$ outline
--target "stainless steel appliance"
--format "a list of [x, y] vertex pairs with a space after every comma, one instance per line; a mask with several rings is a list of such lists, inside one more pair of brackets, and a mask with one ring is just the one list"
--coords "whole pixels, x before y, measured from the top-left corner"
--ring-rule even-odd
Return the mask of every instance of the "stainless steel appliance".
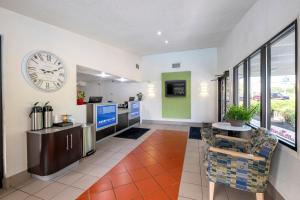
[[43, 129], [43, 109], [40, 105], [39, 107], [38, 104], [40, 102], [36, 102], [33, 107], [32, 106], [31, 112], [29, 116], [31, 119], [31, 130], [36, 131], [34, 130], [39, 130]]
[[44, 128], [49, 128], [53, 126], [53, 110], [52, 106], [48, 105], [49, 103], [50, 102], [46, 102], [43, 108], [44, 124]]
[[83, 126], [82, 124], [83, 134], [83, 157], [88, 156], [94, 153], [96, 149], [95, 150], [96, 139], [96, 135], [95, 124], [84, 124]]

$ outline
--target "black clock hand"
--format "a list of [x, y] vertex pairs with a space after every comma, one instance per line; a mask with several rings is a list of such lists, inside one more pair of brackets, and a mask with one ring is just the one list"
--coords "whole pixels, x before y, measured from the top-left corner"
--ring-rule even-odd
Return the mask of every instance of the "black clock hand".
[[39, 69], [45, 74], [47, 71], [43, 69]]
[[58, 68], [54, 70], [51, 71], [54, 72], [61, 70], [59, 69], [62, 69], [62, 67], [61, 67]]

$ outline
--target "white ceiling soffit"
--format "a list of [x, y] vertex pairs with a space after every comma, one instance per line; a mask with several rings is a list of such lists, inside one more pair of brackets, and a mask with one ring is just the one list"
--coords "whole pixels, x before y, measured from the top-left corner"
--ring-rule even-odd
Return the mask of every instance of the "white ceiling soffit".
[[[0, 0], [0, 6], [19, 13], [36, 19], [86, 36], [94, 39], [135, 53], [139, 55], [144, 55], [201, 48], [218, 47], [229, 32], [247, 11], [257, 0]], [[161, 31], [162, 35], [158, 36], [156, 31]], [[167, 44], [163, 43], [166, 39], [170, 42]]]
[[[105, 71], [100, 71], [96, 70], [86, 67], [77, 65], [77, 82], [83, 81], [84, 82], [94, 82], [105, 81], [109, 81], [122, 82], [117, 80], [123, 79], [126, 80], [122, 83], [135, 83], [136, 81], [115, 75], [104, 72]], [[101, 77], [101, 75], [103, 72], [106, 76], [105, 77]]]

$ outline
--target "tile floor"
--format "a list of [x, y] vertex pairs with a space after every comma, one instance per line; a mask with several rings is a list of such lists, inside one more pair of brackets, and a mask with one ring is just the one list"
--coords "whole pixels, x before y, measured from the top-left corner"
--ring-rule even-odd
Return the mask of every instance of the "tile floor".
[[[146, 199], [159, 200], [177, 198], [175, 194], [179, 190], [178, 200], [208, 200], [208, 181], [205, 174], [205, 168], [202, 163], [203, 158], [204, 146], [203, 141], [188, 139], [186, 144], [185, 155], [183, 156], [184, 151], [180, 150], [172, 145], [173, 141], [183, 148], [184, 142], [176, 142], [178, 139], [163, 139], [161, 131], [155, 132], [157, 130], [171, 130], [188, 132], [189, 126], [167, 125], [142, 124], [141, 127], [152, 129], [137, 140], [131, 140], [111, 137], [97, 144], [97, 152], [89, 157], [82, 159], [78, 165], [61, 176], [49, 181], [41, 181], [32, 178], [26, 182], [14, 188], [0, 192], [0, 200], [7, 200], [69, 200], [76, 199], [81, 195], [87, 192], [97, 199], [122, 199]], [[215, 200], [255, 200], [255, 195], [250, 193], [238, 191], [218, 184], [215, 191]], [[170, 164], [164, 161], [166, 157], [173, 156], [168, 149], [164, 155], [165, 146], [158, 145], [144, 145], [143, 142], [147, 143], [147, 137], [152, 138], [160, 138], [169, 145], [169, 149], [174, 150], [181, 159], [176, 159]], [[132, 161], [132, 155], [138, 155], [141, 162]], [[140, 150], [146, 151], [149, 155], [145, 157], [140, 152]], [[168, 169], [172, 168], [172, 164], [179, 167], [173, 171]], [[162, 166], [158, 167], [156, 162], [159, 162]], [[138, 163], [143, 163], [141, 167]], [[181, 165], [183, 170], [179, 170]], [[180, 180], [180, 185], [176, 184]], [[266, 200], [271, 200], [267, 196]], [[180, 135], [185, 134], [176, 132]]]
[[177, 199], [179, 190], [180, 179], [182, 170], [187, 140], [187, 133], [182, 131], [157, 130], [136, 148], [132, 151], [114, 167], [103, 177], [81, 195], [77, 200], [102, 199], [122, 200], [137, 199], [147, 199], [151, 200], [156, 199], [166, 200], [171, 199]]

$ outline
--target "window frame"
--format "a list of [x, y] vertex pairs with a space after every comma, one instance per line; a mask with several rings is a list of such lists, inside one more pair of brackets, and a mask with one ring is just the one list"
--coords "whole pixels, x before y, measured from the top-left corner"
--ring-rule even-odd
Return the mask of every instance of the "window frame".
[[239, 67], [242, 67], [243, 69], [243, 76], [244, 82], [243, 87], [243, 106], [246, 106], [247, 104], [247, 99], [244, 97], [247, 97], [247, 92], [246, 88], [248, 87], [247, 78], [247, 64], [246, 59], [245, 59], [234, 67], [233, 70], [233, 104], [235, 105], [239, 105], [239, 71]]
[[232, 95], [233, 93], [233, 105], [238, 105], [238, 66], [240, 65], [236, 65], [233, 69], [233, 90]]
[[[262, 91], [263, 85], [262, 85], [264, 82], [262, 80], [263, 79], [262, 74], [262, 67], [263, 69], [262, 62], [262, 51], [263, 50], [259, 49], [253, 53], [247, 58], [248, 62], [247, 73], [247, 81], [248, 85], [247, 90], [247, 107], [249, 107], [251, 105], [250, 100], [251, 102], [250, 95], [251, 90], [250, 86], [251, 66], [251, 59], [256, 56], [260, 54], [260, 82], [261, 80], [260, 86], [260, 92], [261, 90], [260, 97], [260, 127], [262, 127], [262, 111], [263, 111], [262, 107], [265, 107], [265, 104], [263, 104], [262, 99]], [[250, 123], [251, 127], [253, 127], [257, 128], [259, 127], [255, 125]]]
[[298, 38], [297, 33], [298, 35], [297, 26], [297, 21], [295, 21], [278, 34], [268, 42], [267, 47], [267, 99], [267, 124], [266, 128], [270, 131], [271, 123], [271, 72], [271, 45], [284, 38], [288, 35], [294, 31], [295, 31], [295, 84], [295, 135], [295, 146], [293, 146], [279, 139], [278, 141], [288, 147], [296, 151], [297, 151], [298, 141], [298, 136], [297, 138], [298, 132], [298, 113], [297, 115], [298, 107], [298, 88], [299, 90], [298, 81]]
[[[261, 109], [260, 107], [261, 115], [261, 127], [264, 127], [270, 130], [271, 124], [271, 119], [270, 115], [271, 109], [271, 51], [270, 49], [272, 44], [276, 42], [285, 37], [292, 32], [295, 31], [295, 79], [296, 83], [295, 88], [295, 136], [295, 147], [279, 139], [279, 142], [297, 152], [298, 150], [298, 113], [298, 95], [299, 91], [298, 74], [298, 31], [297, 18], [285, 28], [257, 49], [247, 57], [237, 64], [233, 69], [233, 104], [238, 106], [239, 100], [238, 68], [242, 63], [244, 67], [244, 98], [243, 103], [247, 108], [250, 104], [250, 91], [249, 87], [250, 79], [250, 59], [260, 52], [261, 78]], [[248, 124], [253, 128], [258, 128], [252, 124]]]

